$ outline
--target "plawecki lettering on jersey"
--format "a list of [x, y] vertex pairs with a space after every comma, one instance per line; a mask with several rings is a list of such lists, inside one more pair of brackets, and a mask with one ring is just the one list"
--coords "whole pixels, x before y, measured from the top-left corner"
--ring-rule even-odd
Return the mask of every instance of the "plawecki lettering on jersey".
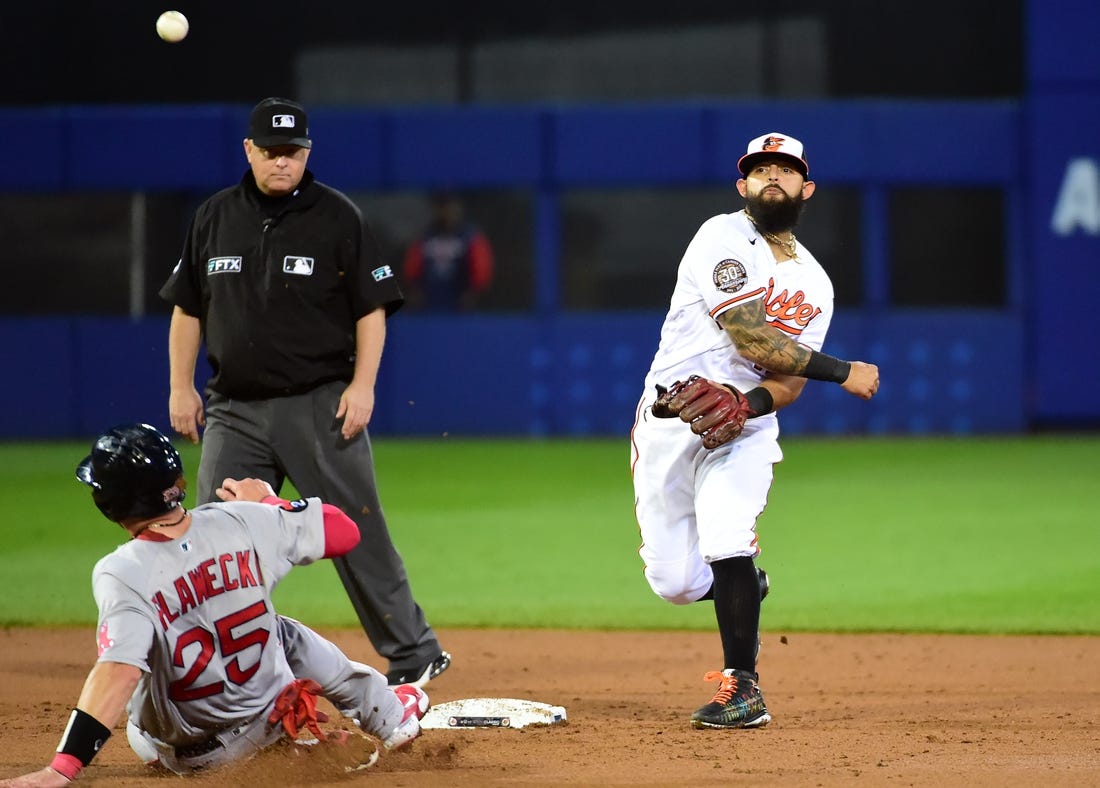
[[206, 559], [196, 567], [173, 581], [178, 601], [177, 612], [173, 612], [163, 594], [158, 591], [153, 597], [152, 602], [157, 609], [162, 627], [167, 630], [168, 626], [181, 615], [202, 604], [208, 599], [240, 588], [257, 587], [265, 585], [259, 564], [250, 549], [231, 553], [224, 553], [215, 558]]

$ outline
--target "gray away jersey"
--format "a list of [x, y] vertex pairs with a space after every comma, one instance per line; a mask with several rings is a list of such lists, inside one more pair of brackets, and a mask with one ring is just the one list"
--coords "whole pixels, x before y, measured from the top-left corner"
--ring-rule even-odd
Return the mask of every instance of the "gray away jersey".
[[100, 560], [93, 571], [93, 591], [99, 611], [98, 632], [99, 660], [134, 665], [143, 671], [139, 693], [151, 700], [141, 711], [141, 727], [166, 743], [180, 745], [206, 738], [210, 733], [251, 719], [264, 710], [293, 676], [282, 647], [270, 592], [294, 565], [306, 564], [323, 557], [324, 537], [321, 501], [295, 502], [294, 512], [268, 504], [245, 502], [212, 503], [191, 510], [191, 526], [183, 537], [172, 541], [131, 540]]

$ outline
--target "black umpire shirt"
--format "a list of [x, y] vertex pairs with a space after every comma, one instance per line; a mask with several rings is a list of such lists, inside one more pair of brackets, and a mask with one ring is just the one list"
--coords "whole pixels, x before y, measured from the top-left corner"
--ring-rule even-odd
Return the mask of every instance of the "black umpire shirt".
[[357, 206], [340, 192], [316, 181], [308, 169], [296, 191], [284, 197], [270, 197], [259, 191], [249, 170], [238, 185], [219, 191], [203, 203], [193, 216], [180, 261], [160, 291], [161, 297], [200, 320], [212, 375], [207, 388], [234, 399], [261, 399], [303, 393], [325, 382], [352, 379], [355, 359], [355, 322], [381, 306], [389, 316], [405, 302], [392, 269], [380, 261], [376, 245]]

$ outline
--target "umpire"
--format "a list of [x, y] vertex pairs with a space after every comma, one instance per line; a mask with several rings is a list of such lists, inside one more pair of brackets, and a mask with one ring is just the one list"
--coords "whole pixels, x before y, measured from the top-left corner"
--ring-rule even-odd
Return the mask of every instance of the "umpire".
[[[391, 268], [380, 261], [376, 244], [357, 207], [345, 195], [315, 180], [306, 166], [312, 146], [304, 107], [284, 98], [266, 98], [253, 108], [244, 151], [250, 167], [238, 184], [214, 194], [197, 208], [184, 243], [181, 259], [159, 294], [174, 305], [169, 332], [170, 388], [169, 408], [172, 428], [196, 444], [204, 426], [197, 495], [199, 503], [210, 502], [222, 479], [256, 477], [268, 481], [277, 492], [288, 477], [303, 497], [316, 496], [339, 507], [357, 522], [362, 536], [358, 546], [334, 564], [374, 650], [389, 661], [388, 683], [424, 685], [451, 664], [413, 597], [402, 560], [391, 541], [377, 493], [370, 440], [366, 429], [375, 403], [374, 386], [385, 340], [386, 319], [405, 302]], [[195, 386], [196, 361], [203, 339], [211, 371], [205, 406]]]

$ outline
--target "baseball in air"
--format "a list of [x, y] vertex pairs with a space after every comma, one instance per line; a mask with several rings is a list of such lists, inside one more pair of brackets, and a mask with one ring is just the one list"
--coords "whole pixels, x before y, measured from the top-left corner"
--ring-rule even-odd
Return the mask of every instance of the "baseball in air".
[[163, 12], [158, 18], [156, 24], [156, 30], [161, 39], [174, 43], [183, 40], [189, 32], [189, 24], [186, 17], [178, 11], [171, 10]]

